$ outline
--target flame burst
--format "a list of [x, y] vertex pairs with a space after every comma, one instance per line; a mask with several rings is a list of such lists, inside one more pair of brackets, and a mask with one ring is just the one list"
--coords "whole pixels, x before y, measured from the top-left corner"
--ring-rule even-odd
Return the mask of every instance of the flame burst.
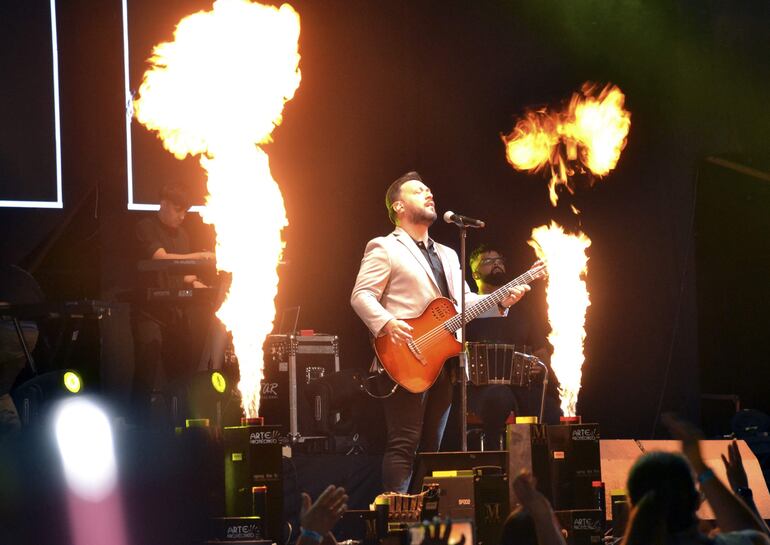
[[233, 273], [228, 295], [216, 314], [231, 333], [240, 368], [240, 389], [246, 417], [257, 417], [263, 360], [262, 345], [273, 324], [278, 281], [277, 266], [281, 252], [281, 231], [287, 224], [282, 194], [270, 171], [268, 155], [256, 145], [270, 142], [273, 129], [281, 123], [284, 104], [292, 98], [300, 82], [298, 43], [300, 27], [298, 13], [287, 3], [278, 8], [252, 3], [247, 0], [216, 0], [211, 11], [195, 13], [181, 20], [175, 30], [174, 41], [160, 44], [155, 47], [134, 105], [137, 119], [149, 129], [157, 131], [166, 149], [182, 160], [187, 155], [198, 155], [208, 175], [206, 206], [202, 215], [205, 222], [215, 225], [217, 269]]
[[630, 113], [624, 109], [625, 96], [617, 86], [607, 85], [596, 95], [597, 86], [586, 82], [579, 93], [574, 93], [567, 108], [561, 111], [551, 112], [545, 109], [526, 113], [509, 135], [503, 137], [508, 162], [516, 169], [531, 172], [539, 172], [549, 165], [551, 172], [549, 187], [550, 200], [555, 207], [559, 199], [556, 192], [557, 185], [564, 185], [572, 194], [574, 190], [569, 183], [569, 178], [577, 173], [585, 173], [600, 177], [605, 175], [615, 167], [626, 142], [626, 138], [630, 128]]
[[580, 390], [582, 365], [584, 361], [583, 344], [586, 337], [585, 324], [586, 310], [590, 303], [585, 281], [588, 259], [585, 252], [592, 242], [585, 234], [579, 232], [574, 235], [567, 234], [561, 226], [552, 221], [550, 226], [541, 226], [532, 230], [532, 239], [527, 243], [535, 249], [537, 256], [546, 263], [548, 270], [548, 279], [546, 293], [548, 308], [548, 318], [551, 330], [547, 339], [553, 348], [551, 366], [560, 382], [560, 394], [562, 409], [566, 416], [575, 416], [577, 399]]

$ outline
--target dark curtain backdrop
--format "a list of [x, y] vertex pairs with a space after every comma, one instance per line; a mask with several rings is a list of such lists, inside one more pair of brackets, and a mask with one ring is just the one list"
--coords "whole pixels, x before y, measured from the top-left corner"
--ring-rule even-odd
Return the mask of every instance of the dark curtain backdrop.
[[[371, 357], [366, 330], [349, 307], [348, 299], [366, 240], [390, 230], [383, 204], [386, 185], [406, 170], [417, 169], [434, 192], [440, 211], [450, 209], [488, 221], [486, 231], [470, 234], [470, 247], [490, 236], [501, 243], [518, 271], [535, 259], [526, 242], [532, 228], [554, 219], [590, 235], [588, 336], [580, 408], [585, 420], [601, 422], [604, 437], [646, 437], [663, 432], [655, 425], [660, 410], [677, 410], [697, 419], [699, 397], [694, 254], [694, 188], [699, 165], [705, 156], [722, 155], [764, 169], [770, 119], [764, 100], [770, 90], [767, 57], [770, 8], [766, 2], [658, 1], [642, 3], [624, 0], [466, 2], [309, 0], [292, 2], [301, 17], [302, 83], [268, 149], [273, 173], [283, 189], [290, 225], [286, 232], [289, 265], [282, 269], [278, 307], [301, 305], [300, 327], [341, 335], [344, 367], [365, 366]], [[125, 249], [140, 213], [126, 211], [124, 106], [120, 1], [69, 0], [58, 6], [62, 96], [64, 211], [0, 210], [0, 251], [4, 260], [39, 264], [39, 274], [68, 265], [68, 282], [51, 283], [48, 296], [58, 299], [81, 293], [104, 294], [127, 282], [131, 267]], [[625, 92], [633, 120], [628, 144], [615, 171], [590, 189], [584, 187], [573, 197], [563, 196], [558, 210], [549, 205], [545, 179], [516, 172], [506, 164], [501, 137], [526, 107], [560, 103], [587, 80], [616, 83]], [[456, 246], [457, 231], [441, 222], [431, 230], [435, 239]], [[193, 215], [187, 220], [204, 245], [211, 232]], [[24, 65], [24, 51], [2, 50], [4, 56]], [[57, 230], [71, 234], [54, 237], [56, 252], [40, 252]], [[100, 264], [98, 275], [84, 273], [89, 263]], [[578, 218], [568, 212], [569, 203], [583, 211]], [[144, 161], [141, 172], [153, 173], [153, 163]], [[147, 57], [151, 52], [132, 50], [132, 56]], [[532, 297], [543, 297], [540, 285]]]

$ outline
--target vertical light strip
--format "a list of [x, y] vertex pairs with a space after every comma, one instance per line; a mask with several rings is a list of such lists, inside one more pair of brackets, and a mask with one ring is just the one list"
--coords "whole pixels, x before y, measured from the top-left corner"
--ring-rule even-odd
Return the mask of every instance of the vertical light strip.
[[29, 208], [63, 208], [63, 198], [61, 164], [60, 112], [59, 97], [58, 45], [56, 14], [56, 5], [55, 0], [50, 0], [51, 33], [52, 45], [53, 84], [55, 141], [56, 183], [57, 192], [56, 201], [0, 200], [0, 207]]
[[56, 6], [55, 0], [50, 0], [51, 18], [52, 51], [53, 71], [54, 111], [55, 135], [56, 173], [57, 183], [57, 200], [52, 207], [63, 208], [62, 172], [61, 171], [61, 140], [60, 117], [59, 80], [58, 55], [58, 38], [57, 29]]
[[[154, 211], [159, 209], [159, 204], [139, 203], [134, 203], [133, 164], [132, 137], [132, 130], [131, 125], [133, 117], [133, 98], [130, 88], [129, 57], [128, 0], [122, 0], [124, 64], [125, 108], [126, 138], [126, 160], [127, 168], [126, 172], [127, 190], [127, 210], [150, 211]], [[197, 205], [191, 207], [189, 211], [199, 213], [206, 207]]]
[[126, 159], [127, 189], [128, 209], [136, 209], [133, 200], [133, 176], [132, 153], [131, 122], [133, 115], [133, 109], [132, 98], [130, 88], [129, 63], [128, 13], [127, 0], [122, 0], [123, 34], [123, 48], [125, 100], [124, 106], [126, 138]]

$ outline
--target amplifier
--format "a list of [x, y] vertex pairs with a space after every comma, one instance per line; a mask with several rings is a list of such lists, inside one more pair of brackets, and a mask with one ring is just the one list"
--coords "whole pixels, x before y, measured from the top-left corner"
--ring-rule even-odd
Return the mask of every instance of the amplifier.
[[596, 509], [590, 510], [571, 510], [555, 511], [556, 516], [564, 532], [567, 545], [601, 545], [603, 538], [604, 518], [603, 511]]
[[254, 530], [259, 527], [260, 533], [258, 537], [271, 539], [277, 542], [282, 542], [284, 537], [282, 446], [278, 440], [279, 435], [278, 426], [243, 425], [223, 428], [223, 438], [225, 457], [225, 517], [259, 517], [260, 524], [255, 523]]
[[[548, 498], [555, 510], [593, 509], [598, 507], [595, 491], [591, 483], [601, 480], [600, 438], [598, 424], [574, 424], [552, 425], [530, 424], [510, 424], [507, 429], [509, 456], [508, 474], [513, 477], [526, 470], [536, 477], [537, 488]], [[511, 486], [511, 503], [518, 504]]]
[[[508, 477], [498, 468], [479, 468], [472, 470], [438, 471], [432, 476], [423, 478], [423, 487], [436, 486], [439, 490], [438, 513], [441, 518], [462, 519], [474, 520], [477, 530], [476, 543], [486, 545], [499, 543], [503, 524], [509, 512]], [[493, 473], [486, 473], [490, 469], [494, 469]]]
[[291, 442], [300, 442], [307, 438], [326, 437], [333, 420], [338, 417], [329, 410], [328, 403], [324, 401], [320, 395], [306, 395], [308, 384], [339, 371], [339, 355], [338, 336], [317, 334], [319, 335], [300, 336], [292, 335], [268, 335], [265, 345], [265, 363], [261, 397], [260, 414], [268, 424], [280, 424]]

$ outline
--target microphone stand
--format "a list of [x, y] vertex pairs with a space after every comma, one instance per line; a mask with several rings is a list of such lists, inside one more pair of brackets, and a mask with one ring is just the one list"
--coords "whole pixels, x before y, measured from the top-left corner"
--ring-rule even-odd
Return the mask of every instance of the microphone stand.
[[459, 359], [461, 374], [461, 447], [463, 452], [467, 452], [467, 394], [468, 368], [466, 338], [466, 301], [465, 294], [467, 262], [466, 257], [466, 247], [467, 225], [460, 225], [460, 245], [461, 277], [462, 281], [461, 288], [461, 310], [460, 314], [461, 318], [461, 351], [459, 355]]
[[460, 310], [461, 326], [461, 351], [459, 355], [459, 361], [461, 373], [461, 447], [463, 452], [467, 452], [467, 405], [468, 357], [466, 343], [466, 299], [465, 294], [467, 266], [466, 251], [467, 227], [484, 228], [484, 222], [462, 216], [456, 215], [448, 211], [444, 216], [445, 221], [456, 224], [460, 229], [461, 288]]

